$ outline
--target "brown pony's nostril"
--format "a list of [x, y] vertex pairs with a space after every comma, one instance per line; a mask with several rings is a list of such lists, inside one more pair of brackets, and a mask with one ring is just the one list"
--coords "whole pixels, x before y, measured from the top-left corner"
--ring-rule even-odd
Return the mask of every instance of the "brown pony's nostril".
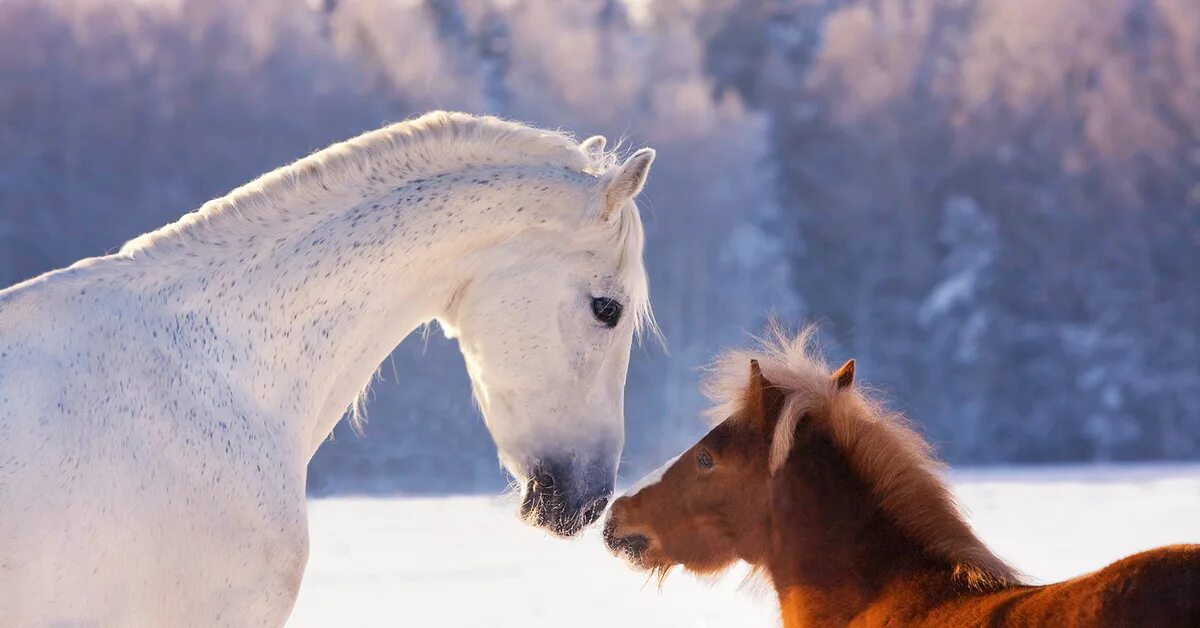
[[610, 546], [616, 551], [624, 554], [632, 558], [640, 558], [649, 547], [649, 542], [648, 538], [640, 534], [634, 534], [617, 539], [615, 544]]
[[615, 554], [623, 554], [631, 558], [639, 559], [649, 547], [649, 539], [644, 535], [635, 533], [626, 535], [618, 535], [616, 521], [611, 516], [606, 522], [603, 532], [604, 541], [610, 550]]
[[641, 534], [636, 534], [625, 538], [625, 546], [628, 552], [636, 556], [639, 556], [647, 550], [649, 546], [649, 539]]

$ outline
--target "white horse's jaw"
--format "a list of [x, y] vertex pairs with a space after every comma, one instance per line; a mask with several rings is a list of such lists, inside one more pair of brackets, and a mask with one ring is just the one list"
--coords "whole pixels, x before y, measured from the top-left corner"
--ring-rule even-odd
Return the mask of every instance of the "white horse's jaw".
[[[455, 296], [444, 323], [449, 333], [458, 337], [477, 398], [505, 466], [523, 485], [522, 516], [530, 523], [567, 537], [599, 517], [611, 495], [623, 440], [624, 386], [634, 332], [645, 307], [645, 276], [640, 263], [642, 236], [636, 209], [626, 197], [614, 211], [599, 212], [599, 222], [570, 225], [551, 225], [514, 236], [477, 257], [474, 275]], [[607, 176], [602, 184], [634, 192], [641, 187], [618, 176]], [[605, 319], [594, 305], [599, 301], [615, 303], [619, 315]], [[576, 198], [574, 202], [608, 202], [612, 192], [604, 187], [589, 201]], [[649, 158], [644, 152], [638, 159], [643, 174]]]
[[[493, 338], [482, 343], [472, 342], [475, 326], [464, 323], [461, 345], [478, 403], [495, 442], [502, 463], [521, 485], [521, 516], [526, 522], [561, 536], [571, 536], [598, 518], [611, 495], [623, 440], [623, 399], [624, 369], [631, 336], [626, 330], [604, 330], [598, 335], [609, 342], [596, 344], [598, 356], [568, 365], [575, 368], [539, 368], [544, 364], [563, 364], [559, 356], [514, 360], [525, 367], [500, 369], [491, 366], [493, 345], [510, 346], [517, 342], [511, 338]], [[549, 349], [577, 352], [567, 343], [550, 343], [539, 352]], [[607, 354], [617, 354], [622, 359], [610, 360]], [[526, 340], [525, 345], [537, 345], [535, 340]], [[525, 380], [546, 383], [527, 385]]]

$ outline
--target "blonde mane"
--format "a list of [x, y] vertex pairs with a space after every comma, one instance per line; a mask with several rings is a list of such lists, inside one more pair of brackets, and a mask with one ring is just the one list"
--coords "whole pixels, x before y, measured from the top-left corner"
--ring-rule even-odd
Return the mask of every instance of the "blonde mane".
[[[209, 201], [176, 222], [126, 242], [117, 255], [142, 258], [186, 248], [193, 241], [226, 242], [231, 234], [248, 235], [309, 217], [340, 202], [356, 202], [420, 179], [472, 167], [547, 165], [599, 177], [619, 164], [616, 153], [587, 150], [566, 133], [540, 129], [494, 117], [439, 111], [396, 123], [331, 146], [261, 176], [224, 196]], [[593, 234], [581, 234], [581, 238], [597, 237], [610, 239], [618, 249], [619, 260], [618, 278], [627, 292], [638, 330], [658, 334], [649, 301], [647, 280], [642, 257], [644, 230], [636, 205], [629, 201], [615, 220]]]
[[931, 555], [950, 561], [957, 575], [974, 588], [989, 588], [1020, 583], [1020, 574], [985, 547], [965, 520], [951, 491], [941, 476], [945, 466], [936, 458], [929, 443], [898, 413], [888, 411], [869, 393], [856, 386], [838, 391], [831, 380], [833, 372], [813, 346], [815, 328], [811, 326], [792, 336], [773, 323], [756, 350], [729, 351], [715, 362], [705, 390], [716, 404], [709, 414], [715, 420], [723, 420], [739, 411], [746, 384], [747, 366], [752, 358], [758, 361], [766, 379], [787, 395], [772, 440], [769, 465], [772, 472], [780, 470], [790, 454], [798, 421], [814, 421], [823, 426], [863, 481], [869, 486], [883, 511], [907, 534]]

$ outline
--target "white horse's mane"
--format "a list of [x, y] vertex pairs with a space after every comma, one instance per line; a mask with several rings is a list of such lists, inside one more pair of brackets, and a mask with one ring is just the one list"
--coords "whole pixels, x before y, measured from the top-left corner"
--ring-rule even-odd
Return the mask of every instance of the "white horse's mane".
[[[391, 189], [419, 179], [472, 167], [538, 165], [561, 167], [598, 177], [619, 164], [616, 153], [584, 150], [569, 134], [535, 128], [495, 117], [438, 111], [381, 128], [333, 145], [263, 175], [223, 196], [209, 201], [176, 222], [128, 241], [117, 254], [128, 257], [150, 257], [163, 250], [177, 250], [197, 240], [213, 240], [235, 231], [248, 232], [307, 216], [341, 199], [367, 198], [374, 192]], [[638, 331], [657, 333], [648, 295], [648, 284], [642, 259], [644, 230], [637, 207], [631, 202], [622, 207], [613, 231], [612, 225], [581, 237], [610, 238], [619, 249], [618, 279], [626, 291]]]

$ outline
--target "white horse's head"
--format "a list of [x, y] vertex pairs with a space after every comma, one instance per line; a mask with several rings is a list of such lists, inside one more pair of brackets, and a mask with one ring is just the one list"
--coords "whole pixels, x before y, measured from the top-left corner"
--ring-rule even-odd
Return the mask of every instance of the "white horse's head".
[[[644, 148], [619, 165], [606, 164], [603, 172], [588, 174], [552, 172], [508, 183], [512, 203], [526, 205], [537, 218], [530, 227], [492, 247], [474, 279], [460, 291], [443, 322], [449, 335], [458, 336], [477, 398], [504, 465], [522, 486], [521, 514], [527, 522], [567, 537], [599, 518], [611, 495], [624, 437], [624, 388], [632, 340], [643, 328], [653, 329], [642, 251], [645, 235], [634, 199], [644, 185], [655, 152]], [[580, 146], [602, 163], [603, 138], [594, 137]]]

